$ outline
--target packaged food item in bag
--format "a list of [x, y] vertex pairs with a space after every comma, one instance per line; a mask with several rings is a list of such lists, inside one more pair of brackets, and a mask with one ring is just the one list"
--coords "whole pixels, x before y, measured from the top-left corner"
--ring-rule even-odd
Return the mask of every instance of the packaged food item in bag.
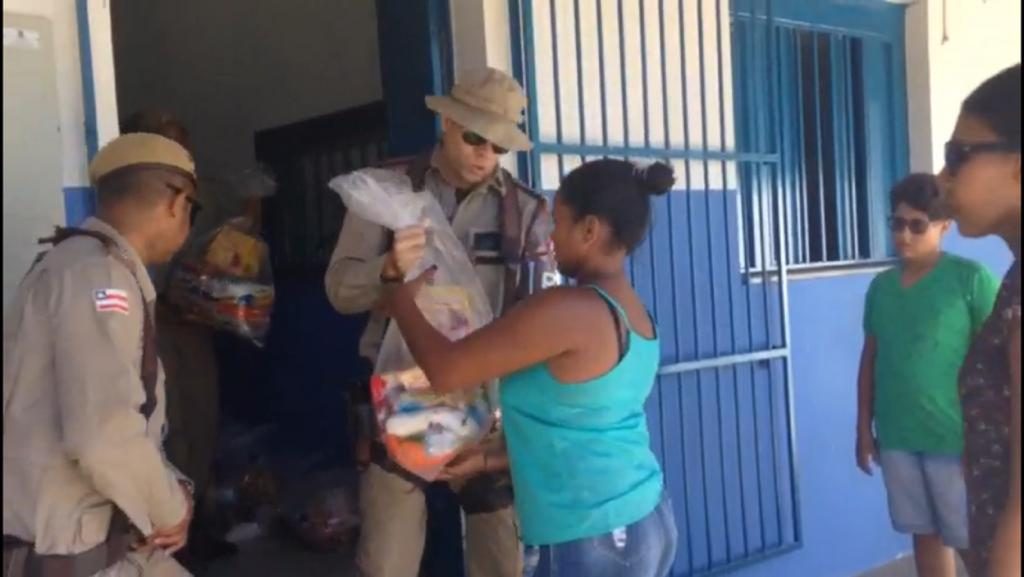
[[[445, 465], [467, 447], [478, 442], [492, 428], [497, 406], [496, 383], [482, 383], [480, 388], [456, 394], [440, 395], [432, 392], [427, 378], [417, 366], [396, 325], [392, 322], [386, 331], [371, 382], [371, 394], [379, 431], [391, 458], [408, 471], [428, 481], [435, 479]], [[459, 340], [493, 320], [493, 311], [464, 247], [455, 235], [441, 207], [431, 193], [415, 193], [407, 176], [391, 170], [365, 169], [335, 179], [329, 184], [340, 195], [348, 210], [363, 218], [394, 231], [424, 223], [429, 231], [424, 259], [409, 274], [413, 279], [431, 266], [437, 267], [433, 284], [424, 288], [416, 298], [417, 305], [431, 324], [450, 339]]]
[[275, 294], [267, 244], [253, 230], [250, 219], [240, 217], [229, 221], [211, 232], [197, 244], [198, 249], [182, 258], [172, 272], [168, 292], [169, 300], [189, 319], [237, 334], [259, 346], [264, 345], [269, 329]]

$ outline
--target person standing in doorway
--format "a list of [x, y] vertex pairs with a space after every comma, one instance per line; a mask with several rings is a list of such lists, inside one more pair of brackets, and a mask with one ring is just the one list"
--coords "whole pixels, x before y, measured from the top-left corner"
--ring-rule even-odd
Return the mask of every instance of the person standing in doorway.
[[[441, 117], [442, 133], [437, 147], [415, 158], [390, 162], [391, 167], [408, 175], [415, 189], [436, 196], [472, 261], [496, 315], [500, 315], [557, 272], [548, 247], [552, 224], [545, 200], [498, 165], [501, 157], [511, 151], [528, 151], [532, 143], [519, 127], [527, 102], [520, 85], [508, 75], [492, 68], [467, 73], [448, 96], [428, 96], [426, 105]], [[381, 444], [374, 440], [361, 483], [362, 532], [357, 552], [357, 563], [363, 577], [417, 577], [426, 538], [427, 508], [423, 482], [391, 462]], [[390, 233], [350, 213], [346, 217], [325, 281], [327, 294], [334, 307], [343, 314], [373, 313], [360, 345], [360, 354], [372, 363], [376, 359], [387, 321], [379, 309], [383, 285], [400, 282], [425, 254], [426, 234], [419, 228]], [[522, 577], [521, 551], [502, 436], [499, 432], [458, 459], [445, 475], [458, 496], [465, 514], [465, 560], [468, 577]]]
[[[217, 445], [219, 417], [219, 371], [214, 349], [214, 329], [186, 319], [165, 297], [169, 276], [176, 260], [149, 268], [157, 293], [156, 322], [159, 335], [158, 350], [166, 375], [168, 432], [165, 449], [171, 462], [194, 482], [198, 505], [189, 546], [179, 555], [185, 564], [195, 569], [207, 560], [234, 553], [238, 548], [216, 536], [211, 524], [210, 500], [207, 496], [211, 488], [213, 464]], [[121, 130], [123, 134], [140, 133], [158, 134], [175, 141], [192, 152], [190, 133], [181, 121], [168, 112], [147, 109], [134, 113], [122, 123]], [[206, 208], [217, 205], [200, 189], [197, 193]]]
[[897, 184], [891, 193], [891, 230], [900, 265], [876, 277], [867, 296], [865, 319], [865, 342], [860, 370], [857, 448], [857, 465], [871, 475], [873, 462], [879, 463], [887, 490], [893, 526], [899, 532], [913, 536], [917, 573], [924, 577], [956, 577], [956, 551], [968, 548], [967, 496], [962, 463], [964, 439], [957, 378], [971, 341], [991, 313], [999, 282], [984, 266], [943, 252], [942, 242], [951, 225], [934, 175], [914, 174]]
[[170, 557], [186, 545], [192, 514], [192, 483], [166, 459], [162, 446], [166, 429], [163, 373], [157, 353], [154, 314], [155, 291], [145, 267], [168, 261], [179, 250], [189, 233], [191, 208], [196, 205], [196, 173], [191, 155], [176, 142], [153, 134], [132, 134], [115, 139], [97, 154], [90, 168], [90, 178], [97, 191], [98, 214], [75, 229], [60, 228], [50, 242], [55, 246], [38, 260], [22, 282], [4, 324], [3, 489], [4, 576], [65, 575], [115, 577], [181, 577], [189, 574]]
[[953, 215], [963, 235], [974, 238], [996, 235], [1005, 241], [1015, 259], [1003, 282], [994, 312], [975, 339], [960, 377], [960, 391], [965, 423], [965, 455], [971, 542], [966, 558], [971, 577], [1019, 577], [1021, 573], [1021, 371], [1020, 235], [1021, 227], [1021, 67], [1019, 63], [984, 82], [965, 100], [953, 135], [946, 147], [946, 165], [940, 176]]

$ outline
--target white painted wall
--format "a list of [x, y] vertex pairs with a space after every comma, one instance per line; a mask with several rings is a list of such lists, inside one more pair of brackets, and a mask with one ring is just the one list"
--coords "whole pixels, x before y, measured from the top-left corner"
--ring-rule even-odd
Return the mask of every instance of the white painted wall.
[[[1021, 61], [1021, 0], [923, 0], [909, 9], [907, 28], [909, 91], [912, 170], [937, 171], [943, 167], [943, 146], [953, 131], [962, 100], [979, 84], [1002, 69]], [[948, 12], [943, 16], [944, 3]]]
[[[453, 54], [456, 82], [465, 71], [491, 67], [511, 73], [512, 56], [511, 51], [511, 37], [508, 0], [450, 0], [450, 10], [452, 33]], [[502, 164], [514, 174], [517, 173], [517, 155], [506, 155], [502, 160]]]
[[[603, 14], [606, 110], [609, 145], [664, 147], [667, 143], [674, 148], [701, 147], [701, 118], [719, 119], [719, 102], [724, 103], [726, 123], [724, 136], [717, 121], [708, 123], [707, 143], [710, 150], [733, 148], [732, 80], [729, 2], [721, 2], [721, 29], [717, 27], [716, 3], [704, 1], [704, 61], [707, 83], [706, 111], [701, 109], [700, 65], [698, 27], [698, 3], [684, 3], [684, 14], [679, 13], [679, 3], [648, 0], [624, 2], [623, 21], [637, 23], [622, 30], [624, 42], [619, 45], [618, 0], [580, 2], [579, 35], [582, 59], [576, 58], [577, 29], [573, 2], [556, 2], [554, 14], [549, 2], [534, 2], [533, 25], [535, 43], [540, 142], [557, 141], [556, 111], [562, 111], [562, 142], [595, 145], [603, 142], [604, 120], [602, 115], [598, 10]], [[507, 0], [451, 0], [456, 70], [488, 65], [507, 70], [510, 66], [509, 11]], [[554, 188], [559, 180], [559, 161], [555, 155], [542, 156], [542, 180], [544, 188]], [[723, 176], [720, 163], [712, 163], [707, 185], [714, 190], [721, 186]], [[645, 130], [645, 108], [641, 53], [647, 55], [648, 77], [646, 96], [649, 129]], [[703, 165], [691, 167], [694, 188], [703, 188]], [[564, 157], [566, 172], [583, 161], [578, 157]], [[688, 109], [683, 110], [683, 75], [690, 79], [687, 88]], [[641, 4], [644, 9], [646, 45], [640, 36]], [[690, 142], [684, 142], [684, 117], [690, 121]], [[555, 89], [556, 61], [561, 94], [556, 102]], [[724, 89], [718, 94], [718, 69], [723, 71]], [[666, 47], [662, 63], [662, 20]], [[719, 34], [723, 49], [721, 63], [718, 57]], [[664, 90], [661, 72], [663, 64], [666, 72]], [[668, 100], [666, 120], [663, 93]], [[629, 123], [628, 143], [624, 124]], [[625, 59], [625, 77], [620, 73]], [[682, 162], [676, 167], [682, 175]], [[582, 60], [582, 71], [576, 65]], [[582, 72], [582, 83], [576, 81]]]
[[[65, 187], [84, 186], [88, 184], [81, 65], [79, 50], [79, 40], [75, 0], [3, 0], [3, 10], [7, 12], [45, 17], [53, 22], [60, 116], [59, 120], [62, 137], [63, 183]], [[113, 61], [110, 47], [109, 0], [88, 0], [93, 61], [101, 144], [116, 135], [117, 107], [113, 75]]]
[[335, 112], [379, 99], [382, 95], [374, 0], [256, 0], [211, 2], [207, 0], [113, 0], [113, 9], [120, 106], [125, 114], [143, 107], [165, 108], [183, 118], [192, 133], [201, 172], [221, 173], [249, 168], [255, 161], [252, 137], [256, 131]]
[[[88, 186], [88, 155], [85, 130], [86, 118], [83, 95], [83, 79], [80, 55], [78, 15], [75, 0], [3, 0], [3, 9], [6, 14], [44, 18], [52, 25], [52, 69], [39, 68], [38, 74], [53, 74], [50, 79], [40, 79], [40, 88], [49, 82], [56, 90], [56, 102], [50, 101], [51, 119], [40, 120], [36, 128], [19, 127], [16, 134], [5, 131], [5, 146], [46, 147], [32, 162], [20, 162], [11, 154], [11, 162], [18, 162], [17, 170], [4, 166], [6, 191], [9, 184], [17, 189], [4, 195], [4, 306], [39, 248], [36, 240], [50, 233], [54, 225], [63, 224], [66, 210], [64, 191]], [[90, 52], [92, 59], [98, 140], [100, 145], [117, 135], [117, 115], [109, 21], [108, 0], [87, 0], [85, 6], [90, 28]], [[39, 133], [43, 126], [57, 126], [58, 135]], [[53, 162], [43, 162], [51, 153], [58, 156]], [[5, 84], [5, 104], [8, 88]]]
[[456, 73], [488, 66], [507, 71], [511, 65], [511, 45], [509, 19], [509, 6], [507, 0], [450, 0], [450, 13], [452, 22], [453, 50]]
[[93, 83], [93, 91], [95, 99], [95, 110], [99, 147], [119, 136], [119, 109], [112, 35], [111, 11], [110, 0], [88, 0], [89, 8], [88, 13]]

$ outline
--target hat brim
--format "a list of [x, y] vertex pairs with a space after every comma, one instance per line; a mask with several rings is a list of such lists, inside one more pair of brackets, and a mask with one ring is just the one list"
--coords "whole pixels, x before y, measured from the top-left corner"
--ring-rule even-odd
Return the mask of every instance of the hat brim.
[[477, 133], [499, 147], [518, 152], [527, 151], [532, 148], [532, 143], [529, 138], [518, 126], [500, 115], [468, 106], [448, 96], [426, 96], [426, 107], [438, 114], [449, 118], [467, 129]]

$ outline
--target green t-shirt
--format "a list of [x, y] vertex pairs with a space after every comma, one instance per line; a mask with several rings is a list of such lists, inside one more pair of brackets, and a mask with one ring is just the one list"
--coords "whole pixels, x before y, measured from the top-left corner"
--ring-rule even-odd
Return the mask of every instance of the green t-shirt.
[[951, 255], [944, 255], [933, 270], [911, 287], [903, 288], [899, 267], [881, 274], [874, 280], [868, 293], [865, 314], [865, 332], [877, 342], [875, 365], [875, 425], [882, 449], [949, 455], [962, 454], [964, 441], [962, 418], [958, 390], [958, 375], [972, 339], [992, 311], [999, 286], [998, 280], [982, 265]]

